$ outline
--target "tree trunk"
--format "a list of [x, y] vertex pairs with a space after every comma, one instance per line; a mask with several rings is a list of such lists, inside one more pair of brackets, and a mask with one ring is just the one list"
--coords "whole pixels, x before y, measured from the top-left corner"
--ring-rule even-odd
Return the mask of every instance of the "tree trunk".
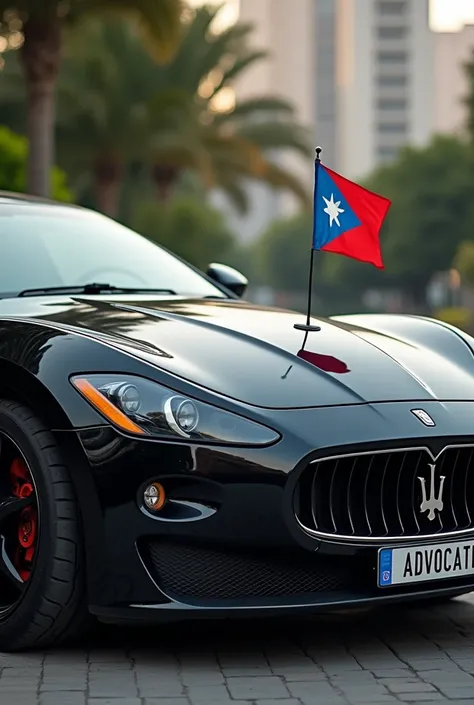
[[116, 218], [118, 211], [119, 202], [123, 173], [123, 167], [117, 158], [111, 155], [102, 155], [96, 159], [94, 166], [95, 196], [96, 206], [101, 212], [110, 217]]
[[176, 167], [154, 164], [152, 171], [152, 177], [157, 189], [157, 198], [160, 202], [165, 203], [171, 199], [173, 188], [179, 176], [179, 171]]
[[54, 162], [55, 98], [55, 89], [60, 63], [60, 23], [56, 14], [45, 12], [33, 15], [24, 23], [24, 43], [21, 49], [21, 56], [25, 78], [27, 95], [27, 135], [29, 142], [27, 173], [27, 190], [32, 194], [49, 198], [51, 187], [51, 172]]

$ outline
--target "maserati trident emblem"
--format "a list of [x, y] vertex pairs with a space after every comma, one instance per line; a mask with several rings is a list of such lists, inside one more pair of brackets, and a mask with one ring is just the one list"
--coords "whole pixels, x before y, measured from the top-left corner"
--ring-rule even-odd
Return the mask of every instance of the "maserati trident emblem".
[[428, 413], [422, 409], [413, 409], [412, 408], [411, 413], [417, 417], [424, 425], [434, 427], [432, 426], [436, 426], [434, 421]]
[[426, 479], [422, 477], [417, 477], [420, 481], [422, 490], [422, 502], [420, 508], [421, 513], [428, 511], [428, 520], [433, 521], [436, 517], [436, 510], [440, 513], [443, 509], [444, 504], [442, 499], [445, 476], [440, 476], [438, 494], [436, 497], [436, 480], [435, 476], [436, 468], [435, 464], [429, 464], [430, 472], [430, 478], [429, 497], [427, 497], [426, 483]]

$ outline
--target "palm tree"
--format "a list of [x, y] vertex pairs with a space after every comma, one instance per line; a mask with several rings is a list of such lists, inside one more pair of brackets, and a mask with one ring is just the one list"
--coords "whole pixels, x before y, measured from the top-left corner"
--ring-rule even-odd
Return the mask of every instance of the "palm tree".
[[70, 24], [97, 12], [128, 16], [137, 22], [149, 46], [153, 47], [158, 56], [168, 58], [175, 47], [180, 32], [181, 0], [0, 0], [0, 12], [1, 28], [10, 36], [22, 36], [20, 55], [27, 96], [27, 135], [29, 139], [28, 190], [36, 195], [47, 196], [50, 190], [50, 172], [54, 157], [55, 88], [60, 68], [62, 35], [65, 28]]
[[134, 160], [140, 161], [146, 152], [148, 135], [147, 116], [147, 102], [152, 95], [157, 65], [136, 34], [124, 23], [118, 20], [101, 21], [89, 20], [78, 32], [72, 33], [64, 59], [58, 89], [57, 143], [59, 160], [69, 174], [74, 175], [78, 192], [91, 185], [97, 209], [110, 216], [116, 217], [121, 186], [127, 164]]
[[[224, 191], [235, 207], [243, 213], [249, 209], [245, 186], [247, 180], [254, 179], [276, 188], [288, 190], [297, 196], [305, 207], [309, 204], [308, 188], [289, 170], [278, 165], [275, 157], [277, 152], [289, 149], [298, 152], [305, 157], [309, 157], [312, 151], [308, 134], [301, 126], [282, 114], [290, 112], [290, 108], [278, 99], [261, 99], [240, 104], [228, 112], [219, 114], [202, 105], [199, 100], [189, 101], [179, 120], [177, 106], [171, 90], [169, 94], [162, 94], [153, 102], [154, 124], [150, 152], [152, 160], [152, 174], [160, 201], [168, 199], [184, 170], [190, 168], [196, 170], [208, 189], [218, 188]], [[266, 111], [275, 116], [265, 118]]]
[[308, 189], [289, 171], [279, 166], [272, 157], [277, 151], [290, 150], [308, 158], [312, 153], [309, 131], [295, 121], [293, 106], [277, 95], [266, 96], [229, 105], [222, 109], [236, 79], [255, 63], [267, 57], [266, 52], [249, 48], [249, 39], [254, 28], [251, 24], [237, 23], [219, 34], [213, 33], [212, 28], [220, 7], [201, 7], [188, 22], [178, 49], [171, 62], [157, 69], [158, 78], [156, 94], [149, 105], [150, 128], [153, 138], [150, 151], [153, 159], [153, 176], [161, 198], [167, 198], [183, 169], [189, 167], [197, 170], [208, 187], [220, 187], [241, 212], [248, 207], [245, 186], [246, 179], [256, 179], [273, 186], [290, 190], [307, 206], [308, 202]]
[[146, 52], [139, 40], [124, 23], [89, 23], [86, 50], [72, 46], [69, 58], [64, 61], [60, 85], [59, 142], [66, 166], [76, 172], [93, 174], [97, 206], [110, 215], [115, 215], [124, 168], [130, 160], [149, 164], [158, 197], [166, 200], [184, 172], [191, 170], [198, 175], [207, 188], [222, 188], [241, 212], [248, 206], [244, 185], [247, 178], [258, 179], [275, 187], [289, 189], [307, 205], [308, 191], [291, 172], [278, 166], [272, 156], [275, 151], [290, 149], [308, 157], [312, 152], [308, 132], [295, 121], [292, 106], [277, 96], [268, 96], [235, 104], [228, 111], [216, 110], [219, 101], [231, 88], [233, 81], [250, 66], [266, 56], [266, 52], [249, 50], [247, 41], [252, 29], [249, 25], [237, 24], [218, 35], [212, 35], [212, 24], [220, 8], [203, 7], [188, 15], [180, 43], [172, 61], [159, 66]]

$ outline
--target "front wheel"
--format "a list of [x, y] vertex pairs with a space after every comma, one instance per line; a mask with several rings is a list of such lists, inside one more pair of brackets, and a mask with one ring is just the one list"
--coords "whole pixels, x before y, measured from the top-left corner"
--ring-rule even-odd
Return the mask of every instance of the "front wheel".
[[13, 651], [58, 644], [74, 636], [87, 621], [84, 555], [80, 515], [71, 477], [60, 450], [52, 434], [30, 409], [14, 401], [0, 400], [0, 651]]

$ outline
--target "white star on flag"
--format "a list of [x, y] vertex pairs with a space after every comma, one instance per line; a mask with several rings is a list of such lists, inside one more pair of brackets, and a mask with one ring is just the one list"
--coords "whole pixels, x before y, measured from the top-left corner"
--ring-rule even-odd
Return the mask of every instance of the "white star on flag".
[[341, 201], [334, 202], [334, 195], [332, 192], [330, 200], [326, 199], [323, 195], [322, 197], [325, 202], [327, 207], [323, 211], [328, 214], [330, 227], [332, 227], [334, 220], [339, 228], [340, 227], [339, 216], [342, 213], [344, 213], [344, 209], [339, 208]]

